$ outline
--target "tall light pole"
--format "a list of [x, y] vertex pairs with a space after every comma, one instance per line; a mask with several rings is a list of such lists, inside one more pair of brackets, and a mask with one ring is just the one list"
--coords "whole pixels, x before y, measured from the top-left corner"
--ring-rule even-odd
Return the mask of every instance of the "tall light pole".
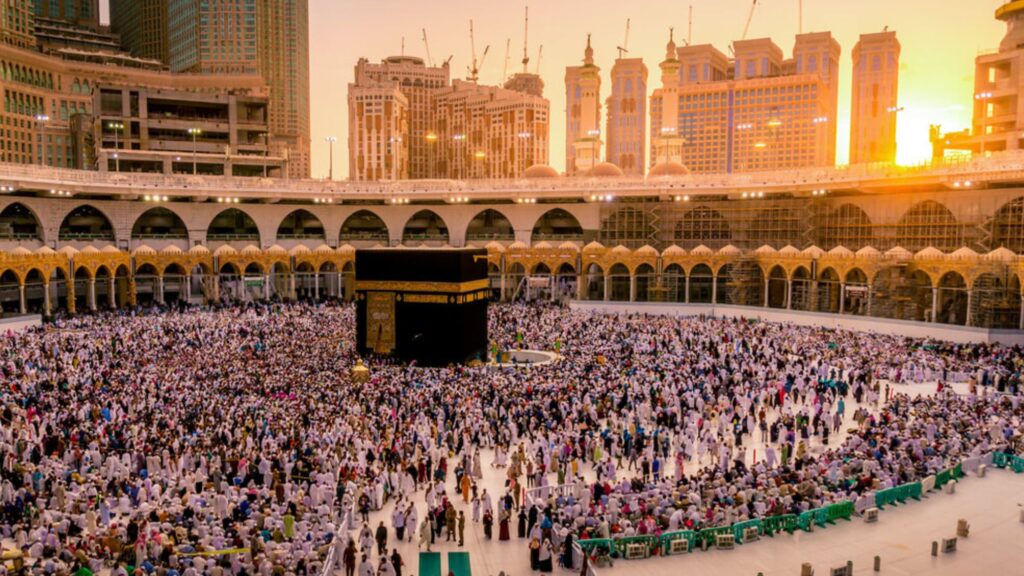
[[202, 130], [198, 128], [189, 128], [188, 133], [192, 136], [193, 144], [193, 175], [197, 175], [197, 137], [202, 134]]
[[124, 124], [120, 122], [110, 122], [107, 126], [114, 132], [115, 142], [115, 151], [114, 155], [115, 163], [115, 171], [119, 172], [119, 133], [124, 130]]
[[49, 115], [39, 114], [35, 116], [35, 118], [39, 126], [40, 136], [40, 159], [41, 165], [46, 166], [46, 141], [45, 134], [46, 124], [50, 119]]
[[333, 180], [333, 151], [334, 143], [338, 140], [336, 136], [328, 136], [325, 140], [329, 145], [329, 180]]

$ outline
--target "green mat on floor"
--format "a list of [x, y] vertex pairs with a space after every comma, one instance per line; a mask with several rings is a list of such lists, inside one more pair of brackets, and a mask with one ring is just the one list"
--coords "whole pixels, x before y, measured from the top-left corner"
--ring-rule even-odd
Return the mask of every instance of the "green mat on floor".
[[419, 557], [419, 576], [441, 576], [441, 556], [439, 552], [420, 552]]
[[448, 563], [449, 571], [455, 575], [453, 576], [471, 576], [471, 570], [469, 552], [448, 552]]

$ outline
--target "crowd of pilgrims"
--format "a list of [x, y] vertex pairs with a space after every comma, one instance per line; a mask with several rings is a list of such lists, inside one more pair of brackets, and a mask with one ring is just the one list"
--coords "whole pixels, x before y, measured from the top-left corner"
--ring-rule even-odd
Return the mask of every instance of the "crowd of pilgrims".
[[[418, 368], [371, 357], [369, 381], [355, 382], [354, 308], [340, 304], [252, 304], [231, 308], [126, 312], [67, 318], [47, 327], [7, 334], [0, 339], [0, 528], [5, 550], [18, 549], [34, 574], [201, 576], [307, 575], [319, 573], [329, 561], [348, 576], [408, 574], [395, 542], [413, 542], [426, 551], [443, 539], [461, 547], [467, 529], [497, 540], [520, 540], [533, 568], [544, 572], [569, 561], [573, 539], [619, 537], [726, 525], [745, 519], [797, 512], [921, 478], [972, 455], [1018, 446], [1024, 415], [1019, 397], [1022, 351], [998, 346], [927, 343], [910, 339], [725, 319], [598, 315], [550, 305], [491, 305], [490, 332], [494, 348], [560, 349], [560, 362], [526, 369], [482, 367]], [[904, 381], [937, 382], [939, 393], [910, 395], [899, 391]], [[527, 500], [527, 489], [574, 483], [566, 493]], [[967, 375], [971, 388], [958, 396], [944, 383], [952, 374]], [[479, 487], [485, 472], [502, 476], [496, 494]]]

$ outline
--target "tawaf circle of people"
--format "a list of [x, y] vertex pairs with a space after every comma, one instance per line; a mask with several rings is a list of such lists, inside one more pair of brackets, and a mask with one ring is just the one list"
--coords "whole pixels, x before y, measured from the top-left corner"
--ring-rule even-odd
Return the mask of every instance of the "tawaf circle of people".
[[423, 368], [367, 357], [368, 378], [353, 378], [355, 309], [352, 305], [292, 303], [110, 313], [60, 319], [46, 327], [5, 334], [0, 341], [0, 453], [3, 571], [48, 575], [256, 576], [330, 574], [414, 574], [416, 550], [459, 550], [468, 538], [506, 549], [489, 561], [499, 569], [503, 559], [521, 554], [535, 571], [582, 567], [572, 553], [574, 542], [702, 529], [814, 509], [927, 477], [971, 457], [998, 451], [1020, 454], [1022, 350], [994, 345], [955, 345], [904, 338], [726, 319], [597, 314], [549, 304], [497, 304], [489, 309], [489, 334], [496, 348], [559, 349], [559, 361], [539, 366]]

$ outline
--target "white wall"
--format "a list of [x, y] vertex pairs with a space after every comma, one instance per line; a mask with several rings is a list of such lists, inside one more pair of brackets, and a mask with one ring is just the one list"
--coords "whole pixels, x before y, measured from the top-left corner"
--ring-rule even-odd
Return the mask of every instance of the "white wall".
[[42, 316], [37, 314], [37, 315], [18, 316], [9, 318], [0, 319], [0, 333], [5, 333], [9, 331], [16, 332], [32, 327], [39, 326], [42, 324]]
[[1009, 345], [1024, 344], [1024, 332], [1016, 330], [997, 330], [869, 317], [726, 305], [657, 303], [573, 301], [569, 304], [573, 309], [592, 310], [611, 314], [620, 313], [640, 313], [660, 315], [693, 316], [701, 314], [722, 317], [756, 319], [767, 321], [809, 326], [921, 338], [931, 338], [959, 343], [997, 342]]

